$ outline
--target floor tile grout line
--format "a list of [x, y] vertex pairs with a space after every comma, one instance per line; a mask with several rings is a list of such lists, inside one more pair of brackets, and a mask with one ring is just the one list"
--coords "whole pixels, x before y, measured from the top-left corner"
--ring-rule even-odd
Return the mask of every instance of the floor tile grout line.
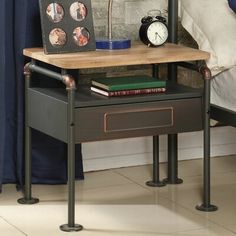
[[171, 235], [175, 235], [176, 233], [180, 234], [178, 233], [184, 233], [196, 231], [200, 230], [204, 230], [208, 228], [206, 227], [202, 227], [198, 228], [189, 230], [185, 230], [177, 231], [173, 233], [171, 233]]
[[[167, 199], [178, 206], [178, 205], [182, 207], [186, 210], [195, 215], [196, 216], [200, 216], [198, 217], [202, 218], [204, 217], [200, 214], [195, 213], [194, 211], [185, 206], [180, 203], [177, 202], [173, 200], [167, 196]], [[149, 188], [142, 185], [137, 182], [136, 181], [121, 173], [117, 172], [114, 170], [115, 172], [128, 179], [134, 183], [138, 185], [144, 189], [149, 190]], [[208, 219], [210, 222], [220, 227], [225, 229], [226, 230], [235, 234], [236, 233], [232, 230], [223, 225], [220, 224], [211, 219]], [[198, 177], [202, 175], [197, 175], [195, 176], [186, 176], [189, 177]], [[159, 197], [163, 199], [166, 199], [166, 198], [164, 198], [164, 197], [160, 195]], [[158, 193], [161, 193], [158, 190], [157, 188]], [[230, 171], [230, 173], [233, 172], [235, 171]], [[168, 187], [168, 186], [169, 185], [165, 186]], [[224, 173], [226, 173], [225, 171]], [[150, 190], [151, 192], [151, 189]]]
[[[145, 187], [140, 184], [137, 183], [130, 180], [131, 182], [129, 183], [110, 185], [99, 187], [86, 189], [82, 191], [93, 191], [99, 189], [104, 189], [112, 187], [119, 187], [129, 185], [134, 185], [132, 184], [138, 185], [138, 186], [143, 188], [143, 189], [147, 190], [149, 189]], [[47, 199], [41, 200], [40, 201], [39, 205], [41, 203], [45, 203], [53, 201], [66, 202], [67, 200], [65, 197], [64, 199], [50, 200], [45, 200]], [[45, 194], [43, 197], [45, 198], [46, 197], [52, 195], [50, 194]], [[79, 191], [80, 191], [79, 186], [76, 186], [76, 191]], [[75, 200], [78, 201], [80, 200]], [[128, 179], [127, 177], [126, 179]], [[76, 193], [77, 196], [77, 192]]]
[[[192, 212], [195, 216], [195, 213], [190, 208], [186, 207], [180, 203], [177, 202], [169, 197], [167, 197], [168, 200], [173, 202], [174, 204], [179, 205], [187, 210]], [[209, 219], [208, 218], [209, 222], [210, 222], [214, 224], [219, 226], [220, 227], [225, 229], [226, 230], [235, 234], [235, 232], [230, 229], [226, 228], [225, 226], [218, 223], [213, 220]], [[118, 172], [115, 172], [118, 174], [124, 177], [125, 178], [130, 180], [131, 182], [140, 186], [147, 190], [148, 190], [148, 188], [144, 186], [139, 184], [137, 180], [137, 182], [134, 181], [130, 178]], [[198, 214], [197, 214], [198, 216], [203, 217], [204, 217], [204, 215]], [[229, 171], [231, 172], [227, 172], [229, 173], [236, 172], [234, 171]], [[197, 177], [195, 176], [187, 176], [191, 178], [192, 177]], [[221, 173], [223, 174], [227, 173], [225, 172]], [[161, 196], [159, 197], [163, 198], [165, 197]], [[118, 186], [117, 184], [114, 186]], [[1, 215], [0, 218], [2, 218]], [[10, 223], [8, 222], [7, 222], [8, 224]], [[6, 221], [4, 218], [3, 219]], [[123, 185], [122, 183], [121, 185]], [[152, 190], [151, 188], [150, 190]]]
[[27, 234], [20, 229], [16, 226], [10, 222], [2, 216], [0, 216], [1, 219], [14, 228], [21, 233], [26, 236], [28, 236], [28, 234]]
[[[175, 232], [174, 234], [170, 233], [172, 234], [170, 235], [175, 235], [175, 233], [183, 233], [192, 232], [200, 230], [205, 230], [209, 228], [206, 227], [201, 227], [203, 228], [188, 230], [181, 231]], [[233, 232], [228, 229], [224, 229], [226, 228], [220, 226], [220, 229], [221, 228], [231, 233]], [[218, 226], [219, 228], [219, 225], [217, 225]]]
[[[183, 208], [194, 215], [204, 219], [204, 218], [203, 214], [197, 213], [198, 211], [194, 208], [192, 209], [191, 207], [191, 209], [185, 206], [184, 205], [173, 200], [168, 197], [164, 198], [163, 196], [158, 196], [163, 199], [167, 199], [178, 206], [182, 207]], [[218, 224], [220, 223], [214, 221], [214, 220], [208, 218], [208, 220], [207, 218], [208, 222], [212, 223], [232, 233], [236, 234], [234, 231], [228, 228], [227, 229], [225, 225]], [[195, 211], [192, 210], [195, 209]], [[209, 214], [211, 213], [210, 211]], [[207, 212], [206, 213], [207, 215]]]
[[234, 234], [236, 234], [234, 231], [228, 228], [224, 225], [220, 225], [220, 224], [213, 222], [216, 224], [219, 226], [220, 226], [226, 230], [232, 232]]
[[[195, 213], [198, 211], [196, 210], [194, 211], [183, 205], [182, 204], [175, 201], [174, 201], [168, 197], [167, 198], [163, 198], [163, 196], [159, 196], [160, 198], [169, 200], [171, 202], [178, 206], [179, 206], [186, 210], [190, 213], [202, 219], [204, 219], [204, 216], [201, 214]], [[236, 234], [234, 231], [228, 228], [224, 225], [219, 224], [219, 223], [214, 221], [214, 220], [208, 218], [207, 220], [212, 224], [216, 225], [221, 228], [222, 228], [227, 231], [232, 233]], [[202, 227], [204, 228], [200, 228], [203, 229], [207, 229], [207, 227]], [[189, 230], [192, 231], [194, 230]], [[183, 232], [185, 232], [184, 230]]]
[[[132, 182], [137, 184], [140, 185], [137, 181], [132, 179], [132, 177], [129, 177], [124, 174], [120, 173], [119, 170], [121, 168], [115, 168], [117, 169], [113, 169], [113, 173], [114, 172], [122, 176], [123, 177], [124, 177], [129, 180], [132, 181]], [[183, 176], [183, 178], [187, 177], [189, 178], [200, 177], [203, 175], [201, 174], [197, 174], [195, 175], [191, 175]], [[165, 171], [166, 176], [164, 176], [160, 177], [160, 180], [167, 178], [167, 174]], [[150, 175], [150, 179], [147, 179], [147, 181], [151, 180], [152, 177]], [[127, 168], [131, 168], [133, 167], [129, 167]], [[140, 167], [143, 165], [139, 166]], [[143, 166], [145, 166], [144, 164]]]
[[143, 188], [144, 189], [149, 191], [149, 188], [144, 186], [138, 182], [121, 173], [117, 172], [116, 173], [125, 178], [129, 180], [134, 184], [138, 185], [138, 186]]

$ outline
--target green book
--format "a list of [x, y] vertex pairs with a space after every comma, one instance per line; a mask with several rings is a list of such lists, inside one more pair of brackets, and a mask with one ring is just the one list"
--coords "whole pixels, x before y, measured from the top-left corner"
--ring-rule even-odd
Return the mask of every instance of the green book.
[[93, 79], [91, 82], [93, 86], [109, 91], [129, 90], [135, 89], [154, 88], [160, 88], [166, 87], [166, 81], [164, 80], [159, 80], [159, 79], [148, 76], [130, 76], [128, 77], [119, 77], [103, 78]]

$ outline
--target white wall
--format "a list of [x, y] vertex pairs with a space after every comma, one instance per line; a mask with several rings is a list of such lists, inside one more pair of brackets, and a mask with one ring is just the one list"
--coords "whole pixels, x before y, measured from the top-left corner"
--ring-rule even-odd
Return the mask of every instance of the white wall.
[[[82, 147], [83, 154], [84, 170], [87, 171], [98, 170], [121, 167], [134, 166], [152, 163], [152, 137], [143, 137], [141, 138], [120, 139], [118, 140], [104, 141], [88, 143], [84, 143]], [[236, 129], [229, 127], [219, 127], [211, 129], [211, 155], [214, 156], [236, 154]], [[202, 138], [203, 132], [184, 133], [179, 135], [179, 150], [178, 154], [179, 160], [183, 160], [199, 158], [203, 158], [203, 143]], [[167, 135], [160, 135], [160, 158], [161, 162], [166, 161], [167, 155]]]

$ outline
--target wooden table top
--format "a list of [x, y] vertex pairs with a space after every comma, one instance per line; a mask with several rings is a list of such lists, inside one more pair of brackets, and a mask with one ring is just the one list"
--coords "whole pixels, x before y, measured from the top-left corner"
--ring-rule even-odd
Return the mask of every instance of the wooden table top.
[[96, 68], [103, 67], [120, 66], [133, 65], [150, 64], [154, 64], [176, 62], [185, 61], [206, 60], [210, 57], [210, 53], [190, 48], [174, 44], [167, 43], [162, 46], [154, 48], [152, 47], [148, 47], [143, 44], [136, 43], [138, 44], [133, 44], [131, 48], [122, 50], [99, 50], [93, 51], [72, 53], [58, 54], [45, 54], [43, 48], [27, 48], [22, 51], [24, 55], [33, 59], [40, 61], [65, 69], [75, 69]]

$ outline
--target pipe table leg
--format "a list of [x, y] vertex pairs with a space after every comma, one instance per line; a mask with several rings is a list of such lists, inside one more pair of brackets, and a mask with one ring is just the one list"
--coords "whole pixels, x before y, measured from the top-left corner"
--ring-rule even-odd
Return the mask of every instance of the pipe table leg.
[[216, 211], [218, 208], [214, 205], [211, 204], [210, 197], [210, 99], [211, 73], [209, 69], [205, 66], [204, 67], [200, 68], [200, 72], [203, 74], [204, 84], [204, 173], [203, 178], [204, 176], [204, 181], [203, 186], [204, 184], [203, 193], [203, 203], [200, 205], [196, 206], [196, 209], [202, 211], [209, 212]]
[[31, 175], [32, 171], [31, 162], [31, 129], [28, 125], [28, 89], [30, 86], [31, 72], [29, 68], [29, 64], [27, 64], [24, 69], [25, 79], [25, 180], [24, 193], [24, 197], [17, 200], [19, 204], [34, 204], [39, 202], [39, 199], [35, 198], [32, 197], [31, 182]]
[[183, 180], [179, 178], [178, 177], [178, 154], [177, 156], [178, 150], [178, 145], [177, 143], [178, 139], [177, 134], [170, 134], [172, 135], [168, 135], [168, 176], [167, 178], [163, 180], [166, 184], [179, 184], [183, 183]]
[[79, 231], [83, 229], [83, 225], [75, 224], [75, 136], [74, 115], [74, 96], [75, 90], [73, 89], [68, 89], [68, 142], [67, 146], [68, 150], [68, 223], [66, 224], [61, 225], [60, 228], [63, 231], [70, 232]]
[[159, 175], [159, 136], [153, 136], [153, 179], [151, 181], [147, 181], [146, 184], [147, 185], [153, 187], [162, 187], [166, 185], [166, 184], [161, 181], [160, 182]]
[[34, 204], [39, 202], [39, 199], [35, 198], [32, 197], [31, 182], [31, 174], [32, 170], [31, 165], [31, 128], [26, 125], [25, 130], [25, 182], [24, 193], [24, 197], [17, 200], [19, 204]]

